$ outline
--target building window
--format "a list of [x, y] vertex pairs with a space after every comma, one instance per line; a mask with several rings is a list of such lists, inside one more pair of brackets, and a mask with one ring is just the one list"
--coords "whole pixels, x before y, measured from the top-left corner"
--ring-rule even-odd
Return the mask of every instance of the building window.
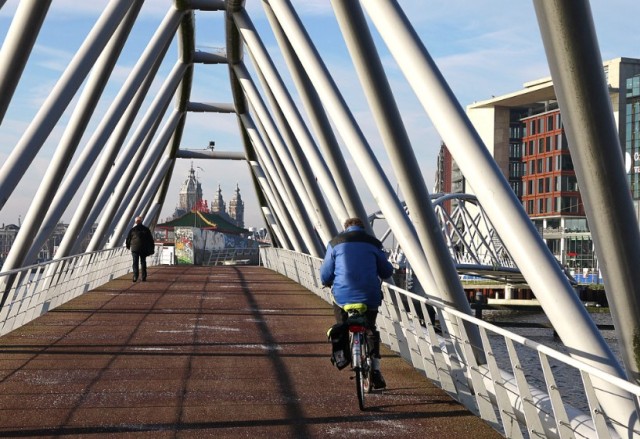
[[553, 121], [554, 117], [551, 115], [547, 117], [547, 132], [551, 131], [554, 129], [553, 126]]
[[564, 222], [565, 230], [570, 233], [582, 233], [589, 232], [586, 218], [566, 218]]
[[514, 192], [516, 196], [520, 197], [522, 196], [521, 189], [522, 189], [521, 182], [519, 181], [513, 181], [511, 182], [510, 182], [512, 189]]
[[514, 124], [509, 126], [510, 132], [510, 139], [521, 139], [523, 136], [524, 127], [519, 123], [518, 124]]
[[510, 146], [510, 158], [521, 158], [522, 156], [522, 147], [521, 143], [511, 143]]
[[569, 192], [573, 192], [578, 190], [577, 187], [577, 180], [575, 176], [562, 176], [561, 179], [561, 191]]
[[640, 199], [640, 159], [638, 158], [640, 155], [640, 75], [635, 76], [627, 79], [627, 97], [628, 99], [626, 107], [626, 143], [625, 148], [627, 156], [631, 158], [631, 165], [628, 169], [628, 179], [633, 199], [636, 200]]
[[560, 197], [560, 213], [569, 213], [569, 207], [571, 204], [569, 200], [569, 197]]
[[512, 178], [520, 178], [522, 175], [522, 171], [523, 164], [520, 162], [510, 162], [509, 165], [509, 177]]
[[593, 268], [595, 264], [594, 257], [593, 244], [591, 239], [585, 236], [567, 237], [566, 244], [566, 260], [568, 265], [572, 268], [578, 270], [586, 268]]
[[626, 84], [626, 98], [636, 97], [640, 96], [640, 74], [635, 76], [627, 79]]
[[578, 213], [578, 198], [576, 197], [562, 197], [561, 202], [562, 204], [561, 209], [562, 213]]
[[570, 156], [571, 155], [564, 154], [560, 156], [560, 165], [559, 169], [563, 171], [570, 171], [574, 170], [572, 160]]
[[542, 173], [544, 172], [543, 163], [543, 159], [538, 159], [537, 162], [537, 173]]
[[560, 141], [559, 144], [561, 145], [560, 150], [567, 151], [568, 151], [568, 144], [565, 136], [561, 134], [558, 135]]
[[553, 170], [553, 157], [547, 157], [547, 172], [552, 172]]

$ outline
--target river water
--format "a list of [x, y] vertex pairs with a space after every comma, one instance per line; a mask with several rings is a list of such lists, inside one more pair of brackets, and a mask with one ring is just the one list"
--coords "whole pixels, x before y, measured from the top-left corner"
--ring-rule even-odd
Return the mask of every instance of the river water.
[[[561, 350], [562, 344], [559, 340], [555, 339], [552, 329], [548, 328], [528, 327], [509, 327], [507, 323], [514, 323], [518, 325], [529, 323], [536, 325], [551, 325], [545, 314], [541, 311], [489, 310], [484, 309], [482, 313], [482, 320], [493, 323], [505, 323], [505, 329], [555, 349]], [[613, 324], [611, 314], [603, 309], [602, 312], [590, 312], [589, 314], [593, 320], [598, 325], [606, 325], [610, 326]], [[618, 348], [614, 329], [600, 329], [600, 332], [607, 343], [618, 357]]]
[[[537, 325], [550, 323], [543, 311], [483, 310], [482, 315], [483, 320], [502, 326], [507, 330], [563, 353], [568, 354], [567, 350], [560, 340], [554, 336], [553, 329], [537, 327], [521, 327], [524, 323]], [[550, 363], [556, 383], [565, 401], [581, 411], [588, 411], [588, 406], [585, 399], [580, 374], [574, 369], [550, 358]], [[530, 384], [546, 392], [546, 387], [536, 352], [518, 345], [516, 350], [521, 364]], [[489, 337], [494, 355], [501, 368], [511, 371], [507, 350], [502, 337]], [[622, 365], [614, 329], [601, 329], [600, 333]], [[589, 314], [597, 325], [612, 325], [612, 319], [609, 312], [594, 312]], [[509, 327], [507, 323], [513, 323], [519, 325], [518, 327]]]

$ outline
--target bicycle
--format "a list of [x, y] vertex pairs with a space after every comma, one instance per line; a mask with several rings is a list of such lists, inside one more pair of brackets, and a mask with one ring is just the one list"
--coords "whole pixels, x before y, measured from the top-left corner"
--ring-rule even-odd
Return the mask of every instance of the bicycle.
[[348, 313], [347, 323], [349, 332], [351, 356], [351, 366], [355, 374], [357, 396], [360, 410], [365, 410], [365, 393], [371, 393], [372, 387], [371, 373], [372, 369], [372, 361], [369, 354], [369, 347], [367, 341], [367, 336], [368, 324], [365, 314], [367, 307], [365, 304], [357, 303], [359, 304], [348, 304], [342, 308]]

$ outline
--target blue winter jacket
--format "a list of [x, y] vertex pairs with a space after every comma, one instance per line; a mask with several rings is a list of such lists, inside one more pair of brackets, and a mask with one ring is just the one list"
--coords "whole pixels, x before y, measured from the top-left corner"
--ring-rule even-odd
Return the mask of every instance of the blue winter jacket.
[[356, 226], [351, 226], [331, 240], [327, 247], [327, 251], [320, 271], [321, 283], [326, 286], [333, 286], [334, 301], [341, 307], [350, 303], [364, 303], [370, 308], [376, 308], [380, 306], [382, 297], [379, 278], [386, 279], [392, 275], [393, 269], [382, 249], [382, 245], [380, 241], [366, 233], [363, 228]]

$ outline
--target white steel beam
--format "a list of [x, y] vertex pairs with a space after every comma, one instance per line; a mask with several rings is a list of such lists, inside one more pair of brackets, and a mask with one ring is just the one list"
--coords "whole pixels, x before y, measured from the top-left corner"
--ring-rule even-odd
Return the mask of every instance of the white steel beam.
[[[384, 144], [396, 174], [399, 185], [423, 250], [426, 256], [442, 299], [454, 305], [456, 309], [471, 314], [471, 308], [443, 236], [432, 205], [431, 199], [406, 130], [369, 30], [367, 23], [359, 3], [351, 0], [333, 0], [332, 3], [346, 42], [381, 135]], [[467, 331], [475, 346], [481, 346], [479, 334], [470, 326]], [[427, 290], [428, 295], [434, 293]]]
[[57, 123], [96, 61], [104, 49], [110, 38], [132, 4], [130, 0], [117, 0], [109, 3], [82, 45], [78, 50], [25, 132], [0, 169], [0, 210], [2, 208], [22, 178], [49, 135]]
[[270, 193], [271, 189], [266, 176], [259, 162], [255, 161], [251, 161], [250, 164], [252, 171], [264, 194], [269, 207], [266, 206], [262, 209], [267, 209], [268, 213], [263, 212], [263, 216], [269, 227], [276, 235], [277, 239], [285, 249], [292, 250], [291, 244], [287, 237], [283, 232], [277, 216], [273, 211], [274, 206], [273, 203], [273, 194]]
[[170, 9], [154, 35], [144, 54], [134, 68], [122, 89], [111, 105], [87, 147], [93, 149], [93, 145], [104, 145], [106, 139], [110, 138], [106, 149], [100, 158], [87, 188], [78, 206], [56, 254], [56, 259], [69, 255], [77, 243], [77, 239], [82, 229], [108, 174], [135, 115], [138, 111], [174, 35], [183, 14], [174, 9]]
[[115, 129], [125, 111], [134, 99], [138, 90], [147, 78], [147, 73], [152, 70], [163, 48], [166, 47], [172, 36], [170, 30], [176, 28], [183, 15], [171, 8], [157, 31], [154, 35], [129, 76], [128, 80], [112, 103], [90, 138], [58, 190], [54, 199], [35, 239], [33, 248], [41, 246], [55, 227], [67, 207], [80, 187], [83, 180], [89, 173], [100, 153]]
[[[275, 148], [276, 153], [271, 156], [280, 160], [284, 168], [286, 176], [291, 179], [294, 190], [290, 191], [292, 197], [299, 196], [304, 208], [299, 211], [301, 222], [297, 225], [308, 238], [307, 244], [313, 255], [318, 256], [323, 252], [311, 232], [315, 227], [325, 240], [328, 234], [326, 228], [320, 222], [320, 217], [307, 191], [298, 170], [293, 162], [289, 151], [285, 145], [280, 133], [276, 126], [244, 64], [235, 64], [233, 68], [244, 91], [267, 135], [271, 145]], [[304, 213], [310, 217], [312, 224], [307, 224], [303, 219]]]
[[[310, 120], [311, 125], [323, 153], [323, 159], [327, 165], [345, 206], [348, 217], [367, 218], [367, 213], [362, 203], [361, 199], [332, 128], [331, 123], [325, 111], [317, 91], [313, 86], [300, 61], [283, 31], [270, 6], [264, 3], [264, 8], [275, 36], [288, 67], [291, 75]], [[365, 220], [365, 227], [370, 234], [374, 234], [370, 225]]]
[[[624, 377], [624, 372], [575, 293], [555, 259], [531, 222], [519, 201], [466, 115], [437, 67], [398, 4], [393, 0], [363, 0], [362, 3], [381, 35], [466, 178], [473, 187], [477, 197], [539, 301], [558, 334], [574, 356], [615, 376]], [[630, 407], [628, 395], [621, 395], [616, 388], [598, 393], [608, 403], [602, 405], [626, 416], [635, 410]]]
[[56, 149], [54, 154], [30, 206], [23, 223], [3, 267], [2, 272], [21, 266], [25, 263], [30, 264], [35, 260], [38, 253], [55, 228], [55, 225], [44, 229], [44, 219], [49, 211], [51, 204], [89, 122], [106, 84], [130, 32], [142, 5], [142, 1], [135, 1], [101, 55], [90, 75]]
[[437, 292], [438, 290], [424, 254], [420, 246], [418, 237], [395, 192], [352, 115], [339, 91], [288, 0], [270, 0], [269, 3], [312, 82], [316, 88], [323, 103], [366, 182], [377, 204], [383, 212], [402, 248], [421, 279], [425, 280], [425, 290]]
[[246, 152], [228, 151], [213, 151], [199, 150], [179, 149], [176, 154], [176, 158], [181, 158], [221, 160], [232, 160], [247, 161]]
[[[117, 186], [113, 196], [102, 216], [99, 224], [86, 250], [88, 252], [103, 248], [107, 239], [111, 237], [109, 249], [120, 243], [118, 239], [124, 231], [118, 227], [123, 224], [125, 218], [133, 219], [135, 215], [135, 209], [147, 187], [150, 178], [153, 174], [162, 154], [175, 132], [176, 127], [182, 114], [177, 111], [173, 111], [168, 118], [153, 145], [149, 149], [147, 146], [151, 141], [155, 128], [149, 131], [130, 164], [127, 168]], [[106, 221], [108, 221], [108, 227], [102, 226]], [[162, 118], [157, 118], [158, 123]]]
[[[348, 216], [345, 206], [326, 165], [292, 98], [247, 13], [244, 10], [233, 14], [234, 20], [255, 62], [256, 67], [265, 78], [263, 88], [270, 89], [286, 118], [314, 173], [341, 224]], [[336, 230], [331, 233], [335, 234]]]
[[606, 287], [607, 297], [621, 352], [629, 378], [640, 384], [640, 357], [638, 350], [640, 331], [640, 271], [637, 266], [640, 256], [640, 234], [627, 178], [624, 172], [624, 160], [610, 98], [590, 8], [588, 1], [575, 1], [569, 6], [558, 0], [541, 1], [535, 0], [534, 4], [561, 113], [564, 127], [589, 226]]
[[36, 40], [51, 3], [51, 0], [22, 0], [19, 4], [1, 48], [0, 53], [0, 125], [5, 114]]
[[284, 114], [269, 85], [269, 81], [263, 76], [260, 68], [256, 66], [256, 72], [263, 87], [264, 92], [271, 105], [273, 116], [279, 125], [282, 141], [282, 145], [287, 148], [288, 156], [291, 160], [291, 164], [298, 172], [302, 186], [294, 185], [298, 192], [304, 192], [307, 196], [310, 203], [307, 208], [312, 207], [320, 227], [316, 228], [322, 239], [326, 238], [330, 239], [338, 233], [333, 218], [318, 184], [318, 178], [313, 172], [308, 161], [308, 155], [303, 152], [300, 145], [298, 137], [293, 133], [290, 123], [291, 118]]
[[[85, 221], [85, 225], [78, 235], [76, 242], [81, 242], [89, 233], [94, 222], [98, 215], [102, 215], [92, 241], [96, 247], [87, 251], [98, 250], [97, 244], [113, 231], [107, 229], [120, 205], [124, 202], [124, 198], [132, 179], [137, 172], [144, 172], [140, 167], [141, 162], [180, 82], [187, 67], [184, 63], [178, 61], [159, 90], [149, 108], [132, 135], [126, 147], [119, 154], [106, 179], [101, 182], [100, 196], [94, 200], [92, 210]], [[79, 250], [78, 245], [73, 248]]]
[[272, 200], [272, 207], [274, 200], [280, 209], [281, 215], [279, 217], [287, 235], [293, 244], [295, 251], [300, 252], [308, 252], [307, 243], [313, 242], [310, 237], [298, 238], [297, 226], [294, 226], [294, 217], [297, 222], [302, 222], [300, 211], [301, 210], [290, 195], [290, 193], [285, 187], [284, 177], [277, 168], [277, 159], [268, 150], [268, 146], [264, 144], [269, 140], [263, 139], [249, 114], [241, 114], [240, 116], [243, 126], [250, 138], [263, 170], [271, 182], [273, 195]]

